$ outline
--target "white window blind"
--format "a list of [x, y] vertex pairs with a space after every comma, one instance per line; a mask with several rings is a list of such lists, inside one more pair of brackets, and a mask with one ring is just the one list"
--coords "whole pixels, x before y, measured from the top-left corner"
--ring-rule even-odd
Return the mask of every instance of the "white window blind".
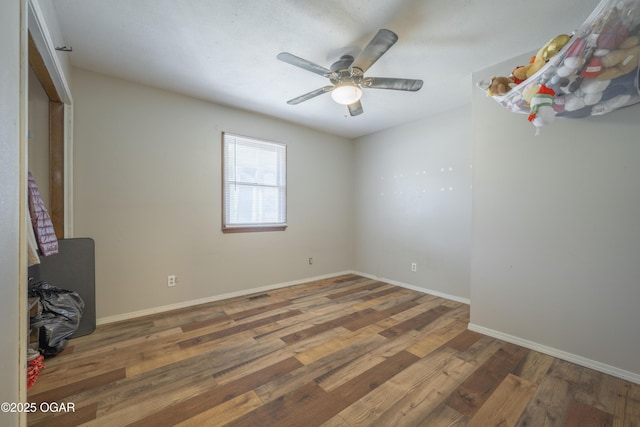
[[284, 229], [286, 225], [286, 145], [227, 133], [223, 133], [223, 231], [255, 231], [277, 229]]

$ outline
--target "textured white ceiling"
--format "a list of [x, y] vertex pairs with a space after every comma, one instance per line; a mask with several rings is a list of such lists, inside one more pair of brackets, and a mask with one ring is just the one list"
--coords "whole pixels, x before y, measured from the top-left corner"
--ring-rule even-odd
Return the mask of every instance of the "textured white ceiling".
[[[469, 102], [472, 88], [471, 73], [537, 48], [559, 33], [570, 33], [584, 21], [599, 2], [595, 0], [475, 0], [305, 0], [53, 0], [65, 42], [74, 49], [69, 58], [73, 66], [165, 89], [221, 104], [265, 114], [348, 137], [356, 137], [427, 116]], [[399, 41], [367, 71], [366, 76], [424, 79], [424, 87], [417, 93], [397, 91], [365, 89], [362, 100], [364, 114], [352, 118], [326, 94], [293, 106], [286, 104], [286, 100], [329, 84], [326, 78], [277, 60], [277, 53], [286, 51], [326, 67], [345, 53], [358, 54], [381, 27], [398, 33]]]

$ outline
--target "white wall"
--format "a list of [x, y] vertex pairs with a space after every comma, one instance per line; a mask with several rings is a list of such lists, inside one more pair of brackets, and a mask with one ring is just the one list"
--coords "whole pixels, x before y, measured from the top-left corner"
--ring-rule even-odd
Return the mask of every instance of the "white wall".
[[[471, 109], [470, 105], [360, 138], [356, 142], [356, 270], [394, 281], [462, 299], [469, 299], [469, 258], [471, 219], [471, 138], [470, 131]], [[411, 263], [417, 263], [417, 272], [411, 272]]]
[[[509, 113], [477, 89], [473, 96], [473, 237], [471, 275], [471, 322], [484, 332], [504, 334], [577, 361], [640, 382], [640, 343], [638, 339], [640, 288], [640, 141], [640, 105], [632, 106], [601, 117], [577, 120], [557, 120], [536, 137], [525, 115]], [[512, 66], [506, 63], [475, 74], [475, 82]]]
[[[21, 104], [20, 81], [21, 69], [20, 44], [21, 0], [0, 1], [0, 57], [3, 61], [0, 69], [0, 269], [2, 276], [0, 287], [0, 319], [3, 337], [0, 341], [0, 359], [4, 367], [0, 371], [0, 402], [17, 402], [21, 401], [20, 390], [20, 383], [26, 381], [21, 377], [25, 370], [20, 364], [19, 355], [21, 351], [19, 333], [20, 328], [24, 323], [20, 322], [19, 315], [20, 292], [25, 292], [26, 280], [20, 278], [20, 246], [19, 242], [21, 157], [20, 150], [20, 116]], [[0, 425], [7, 426], [18, 425], [19, 419], [18, 414], [0, 412]]]
[[[275, 284], [350, 270], [353, 265], [353, 145], [351, 141], [259, 115], [232, 109], [74, 68], [73, 75], [75, 120], [74, 136], [75, 236], [94, 238], [96, 243], [96, 283], [97, 317], [102, 318]], [[221, 234], [221, 134], [222, 130], [285, 143], [288, 147], [288, 229], [282, 232]], [[167, 288], [168, 274], [177, 274], [178, 286]], [[308, 257], [314, 257], [313, 265], [308, 264]]]

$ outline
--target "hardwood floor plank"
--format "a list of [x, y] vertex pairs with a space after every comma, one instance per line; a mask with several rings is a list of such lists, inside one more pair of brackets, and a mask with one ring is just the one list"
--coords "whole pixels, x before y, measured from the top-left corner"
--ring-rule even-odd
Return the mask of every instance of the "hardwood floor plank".
[[397, 287], [392, 285], [388, 285], [385, 289], [380, 288], [380, 289], [370, 293], [363, 296], [359, 299], [363, 301], [372, 300], [379, 300], [387, 296], [397, 295], [400, 291]]
[[375, 335], [382, 330], [381, 328], [376, 325], [372, 325], [354, 332], [350, 332], [306, 351], [300, 353], [295, 357], [304, 364], [307, 365], [328, 355], [351, 345]]
[[243, 363], [231, 370], [216, 372], [215, 376], [219, 384], [224, 384], [237, 379], [243, 376], [250, 375], [257, 370], [261, 369], [265, 366], [272, 364], [291, 357], [295, 357], [298, 353], [303, 352], [320, 344], [324, 341], [337, 337], [348, 332], [347, 330], [338, 328], [313, 337], [311, 339], [288, 346], [272, 353], [268, 353], [259, 359], [253, 360]]
[[628, 383], [620, 384], [619, 393], [619, 397], [616, 406], [614, 421], [614, 426], [636, 427], [640, 427], [640, 385]]
[[570, 405], [572, 401], [570, 384], [564, 378], [566, 372], [570, 366], [570, 363], [555, 359], [548, 371], [546, 375], [538, 386], [538, 388], [532, 399], [516, 424], [519, 427], [529, 427], [537, 425], [553, 427], [558, 426], [563, 426]]
[[229, 349], [207, 353], [209, 360], [214, 359], [217, 361], [209, 364], [213, 377], [217, 378], [236, 370], [255, 361], [261, 360], [265, 356], [276, 352], [286, 347], [280, 340], [273, 340], [254, 344], [249, 346], [243, 346], [237, 350], [228, 351]]
[[[346, 313], [351, 313], [350, 308], [350, 303], [334, 304], [330, 303], [326, 306], [317, 307], [309, 310], [303, 310], [301, 315], [278, 320], [272, 323], [252, 328], [256, 333], [255, 340], [269, 339], [276, 337], [282, 339], [287, 337], [285, 342], [291, 343], [302, 340], [302, 334], [309, 336], [314, 335], [304, 332], [298, 336], [293, 336], [296, 332], [304, 331], [316, 325], [322, 324], [346, 315]], [[322, 330], [329, 330], [330, 328], [323, 327]], [[322, 333], [319, 329], [316, 333]]]
[[325, 281], [324, 286], [321, 284], [309, 287], [302, 285], [299, 286], [299, 291], [293, 295], [286, 297], [295, 304], [308, 303], [319, 297], [324, 298], [328, 298], [332, 295], [364, 284], [377, 282], [378, 281], [366, 278], [361, 278], [360, 280], [356, 280], [345, 282], [336, 282], [332, 280]]
[[451, 319], [445, 327], [433, 331], [425, 338], [409, 347], [407, 350], [419, 357], [424, 357], [430, 353], [448, 342], [453, 338], [465, 332], [467, 327], [466, 324], [453, 319]]
[[333, 403], [330, 411], [320, 414], [314, 416], [310, 425], [317, 425], [326, 421], [332, 417], [334, 413], [348, 406], [360, 398], [373, 390], [395, 375], [419, 360], [416, 356], [404, 351], [386, 359], [359, 376], [354, 378], [335, 389], [328, 396]]
[[315, 426], [330, 418], [334, 407], [339, 406], [341, 402], [329, 395], [314, 382], [309, 382], [275, 400], [270, 401], [259, 408], [227, 424], [228, 427], [238, 426], [285, 427]]
[[[454, 356], [446, 360], [441, 366], [423, 363], [424, 359], [403, 372], [389, 382], [401, 380], [406, 384], [405, 396], [382, 414], [372, 425], [382, 427], [396, 425], [418, 425], [433, 412], [460, 383], [473, 372], [474, 366]], [[411, 378], [404, 378], [404, 375], [411, 375]]]
[[[457, 355], [461, 359], [474, 364], [478, 368], [482, 367], [502, 346], [505, 342], [489, 337], [484, 336], [462, 352], [458, 352]], [[451, 348], [445, 345], [444, 347]]]
[[596, 408], [574, 400], [569, 408], [566, 420], [565, 419], [564, 427], [611, 427], [613, 424], [613, 415], [600, 410]]
[[213, 354], [228, 354], [241, 348], [255, 344], [252, 331], [242, 331], [244, 332], [228, 336], [224, 336], [214, 341], [207, 340], [204, 344], [196, 347], [191, 346], [186, 349], [182, 349], [176, 346], [150, 350], [139, 353], [136, 357], [132, 359], [126, 369], [127, 377], [132, 377], [164, 366], [173, 364], [199, 356], [213, 359]]
[[422, 301], [422, 298], [417, 298], [418, 305], [402, 312], [381, 320], [376, 323], [385, 329], [389, 329], [422, 314], [439, 306], [442, 305], [442, 300], [432, 300]]
[[525, 379], [509, 374], [489, 397], [484, 405], [482, 405], [467, 425], [470, 427], [487, 427], [510, 426], [515, 425], [537, 389], [537, 385]]
[[303, 340], [322, 332], [341, 326], [353, 331], [362, 328], [378, 321], [405, 311], [417, 305], [417, 303], [407, 301], [381, 311], [376, 310], [372, 308], [366, 308], [360, 311], [356, 311], [343, 316], [337, 317], [332, 316], [326, 320], [315, 318], [313, 326], [295, 332], [281, 337], [282, 340], [288, 344]]
[[513, 371], [513, 374], [525, 379], [534, 383], [539, 384], [547, 373], [554, 359], [553, 357], [534, 351], [529, 351], [516, 367]]
[[[128, 348], [142, 346], [154, 341], [167, 339], [171, 337], [178, 337], [181, 333], [183, 329], [176, 327], [152, 333], [145, 335], [128, 338], [99, 347], [88, 349], [83, 348], [82, 352], [70, 353], [66, 353], [59, 355], [64, 357], [56, 357], [47, 359], [46, 363], [48, 368], [52, 369], [58, 366], [65, 366], [72, 362], [80, 361], [84, 359], [109, 357], [112, 354], [123, 351]], [[75, 343], [75, 339], [71, 341]]]
[[94, 390], [68, 397], [81, 406], [98, 403], [98, 417], [103, 418], [118, 419], [119, 415], [131, 412], [138, 416], [143, 416], [141, 407], [147, 407], [149, 401], [159, 402], [161, 404], [152, 406], [150, 410], [156, 410], [167, 405], [168, 399], [172, 399], [173, 403], [184, 399], [188, 396], [202, 393], [218, 385], [205, 367], [199, 367], [192, 364], [184, 364], [167, 369], [161, 369], [147, 373], [143, 375], [119, 381]]
[[262, 406], [263, 403], [257, 395], [252, 391], [246, 393], [231, 399], [221, 404], [192, 417], [182, 422], [175, 424], [176, 427], [199, 427], [205, 425], [225, 425], [250, 412]]
[[[314, 380], [326, 391], [330, 391], [400, 352], [409, 348], [414, 343], [429, 335], [431, 331], [426, 329], [421, 331], [412, 330], [392, 340], [385, 340], [380, 346], [369, 352], [359, 357], [354, 357], [346, 363], [335, 368], [327, 372]], [[430, 326], [436, 323], [434, 321]]]
[[252, 375], [227, 384], [196, 395], [176, 404], [166, 405], [161, 409], [130, 425], [133, 426], [147, 426], [170, 425], [188, 420], [196, 415], [222, 404], [227, 401], [250, 392], [264, 382], [268, 382], [283, 375], [287, 374], [301, 366], [293, 357], [265, 368]]
[[95, 403], [99, 403], [98, 416], [102, 419], [109, 416], [116, 417], [120, 414], [128, 419], [134, 419], [127, 413], [133, 406], [133, 416], [140, 412], [138, 405], [145, 405], [147, 400], [160, 402], [162, 408], [166, 404], [168, 396], [173, 396], [176, 390], [189, 394], [197, 394], [217, 384], [212, 379], [206, 354], [146, 372], [137, 376], [110, 383], [69, 396], [64, 400], [74, 402], [78, 408]]
[[97, 403], [89, 406], [78, 408], [71, 412], [57, 414], [46, 418], [39, 422], [33, 417], [30, 420], [29, 425], [33, 427], [72, 427], [79, 426], [96, 419], [96, 413]]
[[287, 307], [292, 305], [291, 301], [283, 300], [284, 301], [279, 301], [246, 310], [233, 313], [228, 316], [236, 321], [255, 316], [263, 313], [272, 311], [276, 309], [281, 308]]
[[379, 281], [373, 281], [341, 292], [335, 293], [330, 295], [329, 298], [334, 299], [340, 299], [346, 297], [353, 297], [354, 294], [360, 294], [364, 293], [368, 291], [372, 291], [378, 288], [383, 287], [387, 287], [389, 284]]
[[291, 344], [298, 341], [301, 341], [318, 334], [344, 325], [357, 319], [366, 314], [366, 311], [375, 312], [373, 309], [368, 309], [362, 312], [357, 312], [351, 313], [320, 323], [315, 324], [304, 329], [288, 335], [281, 337], [282, 341], [288, 344]]
[[[129, 376], [133, 375], [137, 372], [147, 371], [166, 364], [189, 358], [193, 354], [199, 352], [205, 353], [212, 346], [217, 346], [225, 341], [223, 340], [203, 346], [196, 350], [178, 353], [177, 343], [181, 340], [198, 336], [203, 331], [208, 332], [209, 328], [184, 334], [173, 334], [166, 336], [159, 336], [155, 339], [144, 340], [144, 342], [128, 346], [119, 346], [105, 353], [95, 354], [95, 347], [91, 347], [88, 353], [76, 352], [68, 359], [73, 362], [52, 366], [49, 360], [67, 360], [67, 356], [60, 355], [46, 361], [48, 375], [36, 383], [32, 390], [33, 393], [38, 393], [49, 388], [56, 387], [74, 382], [79, 376], [90, 375], [96, 375], [109, 372], [122, 366], [122, 360], [126, 360], [127, 372]], [[135, 338], [139, 338], [140, 334], [134, 333]], [[249, 339], [251, 331], [245, 333]], [[212, 328], [217, 331], [218, 326]], [[237, 339], [242, 338], [238, 334]], [[124, 341], [133, 341], [128, 339]]]
[[618, 390], [622, 380], [610, 376], [606, 374], [590, 370], [585, 370], [575, 365], [572, 366], [578, 379], [574, 384], [574, 398], [578, 401], [587, 405], [611, 414], [615, 413], [616, 403], [618, 399]]
[[467, 416], [472, 418], [489, 397], [505, 378], [517, 365], [524, 356], [528, 350], [509, 344], [504, 344], [481, 366], [468, 378], [460, 386], [447, 400], [447, 404], [454, 409]]
[[446, 345], [461, 352], [464, 351], [480, 339], [482, 335], [476, 332], [468, 330], [464, 330], [458, 335], [450, 339], [450, 340]]
[[166, 425], [317, 426], [335, 427], [370, 426], [421, 426], [510, 425], [527, 426], [604, 425], [640, 427], [640, 385], [625, 381], [467, 330], [470, 306], [352, 274], [315, 281], [98, 326], [95, 333], [72, 340], [65, 351], [47, 361], [38, 381], [28, 392], [29, 401], [73, 403], [77, 412], [64, 414], [39, 412], [27, 415], [28, 425], [102, 426], [141, 425], [157, 427]]
[[223, 317], [228, 318], [221, 305], [214, 303], [205, 303], [170, 311], [155, 315], [151, 315], [151, 319], [155, 328], [178, 327], [209, 320], [213, 320], [218, 317]]
[[355, 331], [364, 327], [370, 325], [386, 318], [403, 312], [418, 305], [415, 301], [408, 301], [403, 303], [389, 307], [380, 311], [373, 309], [368, 309], [358, 313], [359, 316], [343, 324], [342, 326], [352, 331]]
[[411, 329], [420, 329], [424, 327], [452, 309], [441, 305], [428, 311], [406, 320], [396, 325], [386, 329], [379, 334], [387, 338], [391, 338], [402, 334]]
[[193, 338], [179, 342], [178, 345], [181, 349], [185, 349], [194, 346], [198, 345], [242, 332], [250, 330], [255, 327], [260, 326], [283, 319], [296, 316], [297, 316], [303, 313], [298, 310], [294, 310], [278, 314], [251, 322], [237, 325], [215, 332], [213, 332]]
[[313, 381], [320, 376], [329, 371], [344, 364], [348, 361], [367, 353], [378, 347], [384, 339], [378, 335], [375, 334], [369, 337], [345, 347], [327, 356], [317, 360], [297, 370], [259, 387], [255, 390], [261, 398], [266, 402], [276, 399], [298, 387], [302, 384]]
[[331, 392], [341, 403], [344, 407], [348, 406], [389, 380], [396, 375], [415, 363], [420, 359], [413, 354], [402, 351], [374, 366], [365, 372], [336, 388]]
[[441, 427], [461, 427], [466, 426], [469, 419], [442, 402], [438, 407], [419, 422], [416, 426], [421, 427], [432, 427], [436, 426]]
[[223, 323], [230, 324], [233, 319], [225, 313], [221, 313], [221, 315], [211, 318], [203, 320], [187, 323], [180, 327], [183, 332], [188, 332], [208, 327], [215, 325], [218, 325]]
[[395, 305], [412, 300], [419, 304], [420, 296], [414, 292], [406, 289], [394, 287], [395, 292], [373, 298], [363, 299], [360, 301], [351, 301], [353, 311], [361, 311], [370, 308], [383, 309], [387, 308], [387, 305]]
[[142, 395], [134, 396], [130, 399], [123, 399], [119, 396], [115, 396], [113, 401], [98, 402], [98, 411], [96, 420], [91, 421], [88, 425], [97, 426], [127, 425], [141, 422], [146, 417], [152, 417], [161, 412], [169, 405], [178, 407], [193, 396], [201, 396], [206, 395], [217, 388], [216, 381], [209, 376], [195, 378], [191, 381], [170, 387], [154, 388], [149, 392], [142, 391]]
[[341, 417], [339, 415], [335, 415], [327, 421], [321, 424], [321, 427], [351, 427], [349, 423], [348, 423]]
[[91, 377], [87, 377], [71, 383], [39, 393], [29, 394], [29, 401], [38, 404], [38, 405], [43, 402], [53, 402], [62, 400], [65, 397], [69, 395], [73, 395], [81, 392], [123, 379], [126, 377], [126, 372], [125, 368], [121, 368], [102, 374]]
[[404, 399], [416, 382], [423, 382], [436, 371], [443, 367], [455, 357], [455, 352], [446, 348], [442, 348], [436, 352], [432, 353], [418, 362], [413, 364], [410, 372], [404, 371], [398, 374], [339, 413], [341, 417], [351, 425], [356, 426], [366, 426], [373, 425], [381, 416], [398, 402]]

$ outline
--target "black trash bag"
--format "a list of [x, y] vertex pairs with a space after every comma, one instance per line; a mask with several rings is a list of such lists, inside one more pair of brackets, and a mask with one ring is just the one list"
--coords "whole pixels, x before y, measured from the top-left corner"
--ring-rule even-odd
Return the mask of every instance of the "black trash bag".
[[69, 338], [78, 328], [85, 306], [84, 302], [77, 292], [58, 288], [47, 282], [42, 281], [37, 283], [29, 288], [29, 297], [39, 297], [42, 307], [42, 313], [30, 320], [31, 325], [40, 325], [39, 340], [40, 351], [46, 357], [56, 356], [66, 347]]

